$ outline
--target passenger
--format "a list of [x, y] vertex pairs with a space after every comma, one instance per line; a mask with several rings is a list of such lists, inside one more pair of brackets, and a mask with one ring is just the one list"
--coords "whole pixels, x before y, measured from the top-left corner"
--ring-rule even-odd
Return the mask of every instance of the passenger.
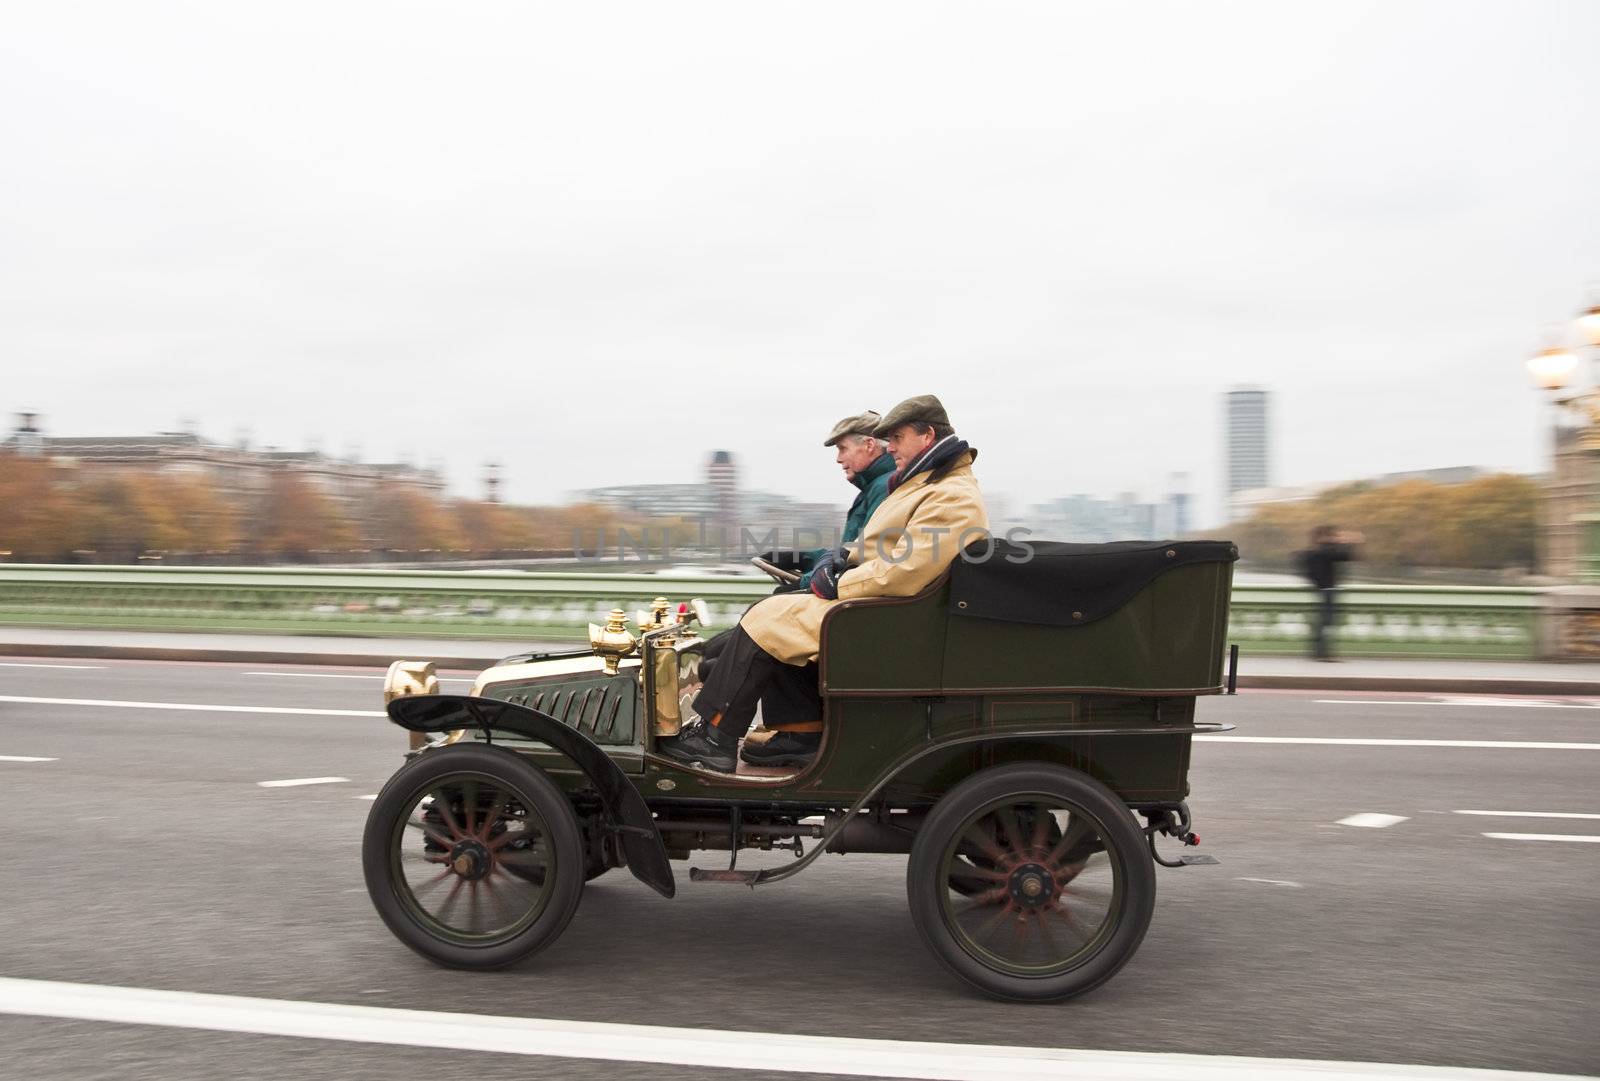
[[[982, 499], [971, 465], [977, 453], [956, 436], [942, 404], [930, 394], [900, 402], [874, 429], [874, 436], [886, 439], [897, 468], [887, 480], [888, 495], [867, 522], [857, 551], [840, 550], [816, 564], [808, 593], [782, 593], [762, 600], [748, 610], [728, 638], [694, 702], [696, 712], [707, 720], [657, 744], [664, 755], [724, 772], [734, 772], [738, 744], [752, 724], [757, 704], [771, 702], [777, 715], [764, 714], [767, 724], [792, 725], [822, 719], [817, 663], [822, 618], [837, 600], [914, 595], [938, 578], [958, 554], [964, 533], [988, 528]], [[774, 737], [766, 746], [785, 741], [763, 764], [798, 764], [815, 751], [821, 736], [810, 732], [807, 740], [792, 733]]]

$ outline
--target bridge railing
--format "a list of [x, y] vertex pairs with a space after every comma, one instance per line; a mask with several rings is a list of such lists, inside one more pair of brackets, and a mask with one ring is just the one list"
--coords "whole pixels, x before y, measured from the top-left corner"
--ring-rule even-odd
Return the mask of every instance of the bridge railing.
[[[732, 625], [744, 608], [770, 592], [765, 579], [709, 576], [289, 568], [260, 569], [29, 565], [0, 565], [0, 625], [149, 630], [538, 640], [581, 637], [588, 622], [600, 622], [613, 606], [631, 616], [657, 595], [676, 601], [702, 596], [711, 608], [713, 627]], [[1553, 638], [1543, 623], [1556, 610], [1539, 589], [1490, 587], [1361, 586], [1342, 591], [1337, 649], [1344, 656], [1534, 659]], [[1234, 590], [1230, 637], [1249, 653], [1293, 653], [1306, 651], [1317, 601], [1310, 589], [1239, 585]]]

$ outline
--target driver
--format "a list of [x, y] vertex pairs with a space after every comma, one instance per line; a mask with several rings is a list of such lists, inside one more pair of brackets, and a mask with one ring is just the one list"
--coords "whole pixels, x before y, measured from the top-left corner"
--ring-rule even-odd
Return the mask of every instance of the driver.
[[912, 596], [933, 582], [955, 558], [968, 531], [987, 530], [987, 517], [971, 466], [977, 452], [957, 436], [939, 399], [925, 394], [899, 403], [877, 424], [873, 436], [885, 439], [897, 468], [887, 480], [888, 495], [868, 521], [856, 553], [843, 548], [819, 561], [812, 572], [809, 592], [780, 593], [754, 604], [727, 637], [719, 659], [712, 665], [694, 702], [694, 710], [707, 721], [657, 743], [659, 752], [684, 762], [732, 773], [739, 743], [752, 724], [758, 702], [779, 706], [782, 715], [766, 718], [781, 725], [821, 720], [817, 665], [822, 618], [836, 601], [878, 596]]
[[[896, 465], [883, 440], [874, 434], [883, 417], [870, 410], [836, 422], [822, 445], [836, 448], [835, 460], [858, 492], [847, 514], [840, 539], [845, 545], [857, 541], [871, 516], [888, 494], [888, 481]], [[808, 711], [807, 702], [788, 703], [781, 691], [773, 690], [762, 701], [763, 728], [745, 744], [740, 756], [752, 765], [783, 766], [800, 764], [808, 760], [820, 743], [821, 715]], [[833, 548], [821, 548], [799, 553], [790, 567], [806, 572], [796, 582], [781, 586], [773, 592], [804, 592], [810, 589], [813, 568], [824, 556], [831, 559]], [[701, 654], [699, 678], [707, 678], [732, 636], [729, 630], [710, 638]], [[766, 560], [779, 565], [778, 553], [764, 553]], [[790, 720], [798, 710], [799, 718]]]

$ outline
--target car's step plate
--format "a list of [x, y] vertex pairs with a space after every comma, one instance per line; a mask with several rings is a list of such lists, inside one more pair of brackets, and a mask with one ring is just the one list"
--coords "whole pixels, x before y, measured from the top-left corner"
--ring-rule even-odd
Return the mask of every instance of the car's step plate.
[[758, 879], [760, 872], [755, 870], [721, 869], [712, 869], [690, 868], [690, 880], [697, 882], [711, 882], [747, 885], [753, 887]]

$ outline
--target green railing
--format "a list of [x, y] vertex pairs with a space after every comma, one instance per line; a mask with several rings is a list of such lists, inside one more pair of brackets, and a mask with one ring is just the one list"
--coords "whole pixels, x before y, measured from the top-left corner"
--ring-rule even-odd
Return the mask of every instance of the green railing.
[[[543, 639], [581, 637], [588, 622], [601, 622], [611, 608], [620, 607], [631, 616], [659, 594], [674, 602], [698, 595], [710, 605], [713, 626], [729, 626], [749, 604], [768, 594], [771, 585], [759, 578], [617, 574], [288, 569], [208, 569], [26, 565], [0, 565], [0, 624], [87, 628], [370, 636], [436, 636], [461, 639]], [[1341, 655], [1529, 659], [1538, 656], [1542, 594], [1533, 588], [1364, 586], [1342, 592], [1337, 647]], [[1302, 588], [1235, 586], [1230, 635], [1247, 653], [1305, 652], [1316, 607], [1316, 595]]]
[[[1546, 610], [1542, 593], [1537, 589], [1493, 587], [1394, 586], [1355, 586], [1340, 591], [1334, 647], [1338, 655], [1353, 657], [1417, 657], [1531, 660], [1540, 656], [1540, 622]], [[1246, 652], [1283, 654], [1306, 653], [1317, 614], [1318, 596], [1310, 589], [1279, 587], [1235, 586], [1229, 635]]]

